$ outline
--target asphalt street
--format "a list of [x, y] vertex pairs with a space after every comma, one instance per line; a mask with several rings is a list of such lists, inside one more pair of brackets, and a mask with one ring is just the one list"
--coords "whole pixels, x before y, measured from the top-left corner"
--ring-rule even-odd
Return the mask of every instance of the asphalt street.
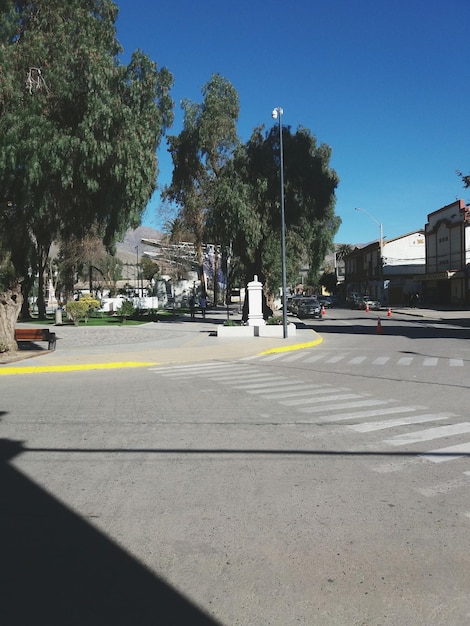
[[377, 333], [377, 316], [332, 310], [320, 321], [300, 323], [296, 339], [222, 339], [212, 336], [221, 318], [112, 329], [108, 335], [95, 329], [57, 328], [58, 350], [0, 367], [0, 444], [3, 505], [0, 515], [3, 563], [0, 579], [3, 623], [8, 625], [159, 624], [288, 625], [293, 624], [444, 625], [470, 622], [470, 560], [468, 555], [470, 426], [465, 409], [468, 404], [468, 325], [462, 312], [395, 312], [389, 319], [385, 310], [382, 333]]

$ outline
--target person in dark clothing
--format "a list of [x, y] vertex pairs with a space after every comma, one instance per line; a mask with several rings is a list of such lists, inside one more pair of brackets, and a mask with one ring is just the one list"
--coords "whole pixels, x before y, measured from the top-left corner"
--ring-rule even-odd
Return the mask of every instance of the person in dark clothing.
[[203, 318], [205, 318], [206, 311], [207, 305], [207, 300], [205, 296], [206, 295], [201, 295], [199, 299], [199, 305], [201, 312]]
[[195, 310], [196, 308], [195, 299], [194, 295], [192, 295], [189, 300], [189, 305], [191, 318], [194, 319], [195, 317]]

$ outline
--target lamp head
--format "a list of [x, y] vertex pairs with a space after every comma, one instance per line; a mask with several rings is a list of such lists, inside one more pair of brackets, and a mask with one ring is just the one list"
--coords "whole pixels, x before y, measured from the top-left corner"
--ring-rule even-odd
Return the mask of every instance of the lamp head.
[[275, 109], [273, 109], [272, 113], [272, 117], [273, 119], [277, 119], [278, 115], [278, 111], [275, 107]]

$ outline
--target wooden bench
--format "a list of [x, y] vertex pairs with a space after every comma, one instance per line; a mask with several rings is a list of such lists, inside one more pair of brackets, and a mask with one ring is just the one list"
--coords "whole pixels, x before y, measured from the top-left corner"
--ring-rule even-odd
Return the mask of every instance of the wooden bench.
[[55, 350], [56, 344], [56, 334], [48, 329], [30, 328], [15, 328], [15, 341], [48, 341], [48, 350]]

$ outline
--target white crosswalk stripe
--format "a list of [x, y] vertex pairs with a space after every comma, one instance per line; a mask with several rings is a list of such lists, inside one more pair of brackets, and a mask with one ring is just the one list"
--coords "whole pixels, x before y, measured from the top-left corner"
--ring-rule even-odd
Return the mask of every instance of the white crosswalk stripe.
[[344, 391], [344, 389], [335, 388], [333, 393], [329, 390], [320, 389], [316, 391], [312, 391], [310, 395], [312, 397], [302, 398], [298, 397], [294, 399], [290, 400], [279, 401], [281, 405], [294, 407], [309, 404], [315, 402], [330, 402], [340, 400], [357, 399], [365, 396], [361, 394], [349, 393], [338, 393], [338, 391]]
[[439, 463], [459, 458], [463, 455], [470, 455], [470, 441], [465, 443], [459, 444], [438, 449], [428, 451], [428, 453], [420, 456], [425, 459], [431, 461], [435, 463]]
[[391, 414], [394, 415], [402, 413], [408, 413], [426, 408], [422, 406], [400, 406], [383, 408], [383, 405], [382, 407], [364, 411], [352, 412], [323, 416], [321, 421], [333, 422], [344, 421], [348, 421], [357, 419], [382, 416]]
[[390, 359], [391, 358], [386, 356], [382, 356], [377, 358], [373, 361], [373, 365], [383, 365], [387, 363]]
[[269, 386], [275, 386], [274, 391], [267, 387], [248, 390], [248, 393], [253, 394], [265, 395], [272, 399], [282, 399], [290, 397], [308, 396], [311, 395], [313, 389], [318, 388], [328, 389], [328, 387], [313, 384], [309, 384], [307, 389], [304, 383], [285, 383], [281, 385], [278, 384]]
[[[362, 407], [383, 405], [389, 402], [384, 400], [378, 400], [368, 399], [358, 401], [343, 403], [333, 403], [327, 407], [330, 410], [336, 410], [345, 409], [347, 410]], [[299, 409], [300, 412], [305, 413], [317, 413], [321, 412], [325, 410], [325, 408], [321, 406], [312, 407]]]
[[364, 362], [367, 358], [368, 357], [362, 356], [359, 356], [355, 357], [348, 362], [348, 364], [353, 365], [358, 365]]
[[454, 415], [450, 414], [425, 414], [423, 415], [416, 415], [409, 417], [404, 417], [396, 419], [377, 422], [366, 422], [361, 424], [349, 425], [348, 428], [357, 432], [363, 433], [386, 429], [398, 427], [396, 426], [411, 425], [448, 419]]
[[[394, 399], [377, 399], [366, 393], [354, 393], [350, 388], [326, 383], [315, 383], [270, 372], [242, 363], [215, 363], [212, 362], [148, 368], [162, 376], [178, 379], [190, 376], [203, 378], [287, 408], [288, 423], [309, 424], [331, 424], [332, 429], [343, 429], [352, 435], [362, 435], [361, 443], [368, 447], [375, 445], [393, 448], [429, 443], [431, 449], [408, 456], [370, 468], [381, 473], [396, 472], [426, 461], [436, 464], [459, 459], [470, 454], [470, 442], [453, 442], [449, 439], [470, 434], [470, 421], [458, 421], [458, 416], [450, 412], [429, 412], [425, 406], [400, 404]], [[341, 354], [332, 358], [331, 353], [311, 354], [302, 352], [290, 356], [292, 361], [316, 362], [322, 360], [330, 364], [345, 362], [347, 357]], [[358, 365], [367, 362], [385, 367], [391, 360], [387, 355], [371, 357], [357, 355], [349, 359], [348, 364]], [[431, 496], [445, 491], [445, 487], [428, 486], [421, 488], [420, 494]], [[450, 420], [455, 422], [409, 432], [411, 427]], [[421, 363], [427, 367], [436, 367], [439, 361], [438, 357], [421, 357]], [[395, 362], [400, 366], [409, 366], [415, 359], [411, 356], [402, 356]], [[448, 358], [448, 364], [453, 367], [463, 367], [464, 361], [458, 358]], [[260, 360], [285, 358], [284, 354], [266, 355]], [[385, 431], [397, 432], [391, 436], [377, 439]], [[455, 479], [455, 488], [469, 482]], [[432, 441], [441, 441], [442, 447], [433, 447]]]
[[436, 366], [438, 362], [438, 358], [434, 357], [425, 357], [423, 361], [423, 366]]
[[402, 357], [398, 360], [397, 364], [400, 365], [406, 365], [406, 366], [411, 364], [413, 360], [413, 357]]
[[387, 366], [444, 367], [465, 367], [466, 363], [464, 359], [459, 357], [409, 356], [402, 356], [397, 358], [393, 358], [388, 355], [354, 355], [336, 354], [332, 355], [331, 352], [313, 352], [310, 350], [303, 350], [295, 355], [287, 356], [286, 352], [267, 355], [258, 355], [248, 358], [262, 362], [269, 362], [275, 360], [288, 363], [295, 361], [300, 363], [311, 364], [322, 362], [329, 365], [341, 365], [354, 366], [360, 365]]
[[461, 423], [437, 427], [416, 432], [397, 435], [390, 439], [384, 440], [384, 443], [388, 445], [398, 446], [418, 443], [459, 434], [470, 433], [470, 422], [463, 422]]

